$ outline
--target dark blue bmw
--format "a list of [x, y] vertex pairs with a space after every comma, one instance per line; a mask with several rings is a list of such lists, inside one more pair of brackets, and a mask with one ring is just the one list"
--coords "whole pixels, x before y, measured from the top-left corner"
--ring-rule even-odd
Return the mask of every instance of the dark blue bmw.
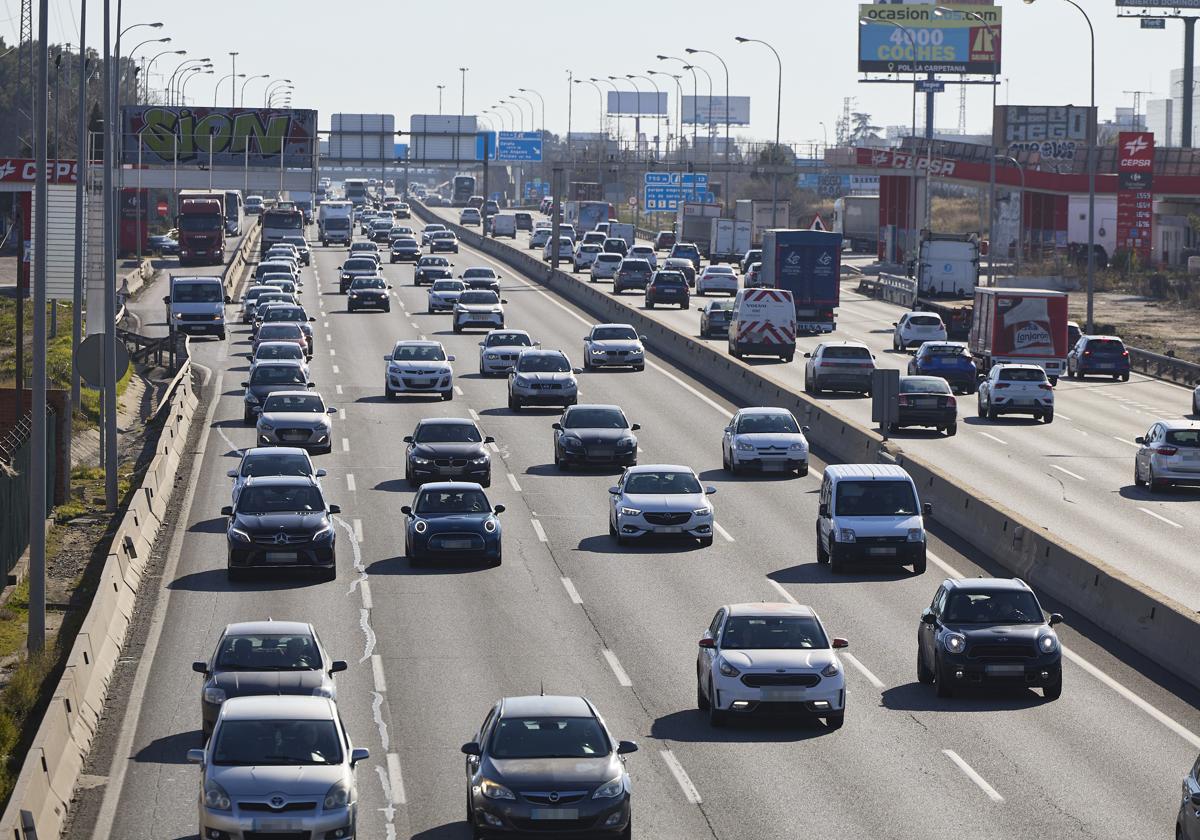
[[480, 558], [498, 567], [502, 560], [502, 534], [498, 515], [504, 511], [504, 505], [491, 506], [480, 484], [463, 482], [441, 482], [424, 485], [417, 494], [412, 506], [405, 506], [400, 509], [407, 517], [405, 543], [406, 555], [414, 565], [433, 560], [448, 560], [464, 558]]
[[932, 376], [942, 378], [950, 385], [951, 389], [960, 393], [975, 393], [977, 386], [978, 370], [965, 342], [928, 341], [922, 343], [909, 363], [907, 373], [911, 376]]

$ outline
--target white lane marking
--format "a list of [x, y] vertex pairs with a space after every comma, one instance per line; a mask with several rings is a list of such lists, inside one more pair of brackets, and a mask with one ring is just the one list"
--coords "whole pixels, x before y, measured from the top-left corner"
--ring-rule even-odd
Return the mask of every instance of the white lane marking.
[[339, 419], [343, 421], [347, 420], [346, 419], [346, 415], [344, 407], [343, 409], [339, 409]]
[[843, 652], [840, 657], [851, 664], [857, 670], [879, 691], [883, 691], [886, 685], [880, 680], [855, 657], [851, 653]]
[[463, 392], [460, 386], [454, 385], [453, 387], [454, 391], [457, 396], [464, 396]]
[[420, 340], [424, 341], [428, 339], [427, 338], [425, 334], [422, 334], [419, 336]]
[[371, 663], [374, 686], [377, 692], [387, 692], [385, 673], [381, 656], [377, 654], [373, 654], [370, 658]]
[[356, 485], [355, 478], [353, 474], [347, 473], [346, 478], [347, 488], [349, 492], [356, 492]]
[[648, 366], [670, 379], [696, 397], [716, 410], [727, 419], [731, 419], [733, 414], [718, 403], [689, 384], [656, 363], [651, 361], [647, 361]]
[[1145, 507], [1138, 507], [1139, 510], [1167, 524], [1177, 528], [1182, 528], [1183, 526]]
[[699, 805], [702, 801], [700, 795], [684, 769], [671, 750], [663, 749], [659, 753], [679, 785], [686, 799], [690, 804]]
[[[384, 751], [388, 750], [389, 742], [389, 738], [387, 725], [383, 719], [381, 707], [384, 699], [382, 694], [376, 691], [372, 691], [372, 712], [373, 718], [380, 736], [381, 744]], [[362, 615], [367, 615], [367, 611], [364, 608]]]
[[335, 365], [331, 366], [332, 373], [336, 374], [340, 374], [339, 366]]
[[219, 434], [228, 446], [240, 455], [244, 452], [244, 447], [238, 447], [226, 433], [223, 427], [218, 427]]
[[330, 322], [326, 321], [322, 323], [324, 328], [329, 328], [329, 323]]
[[515, 492], [519, 493], [521, 492], [521, 488], [517, 481], [516, 477], [511, 473], [505, 473], [508, 479], [510, 484]]
[[1003, 445], [1007, 445], [1006, 441], [1003, 440], [989, 433], [981, 431], [980, 434], [991, 439], [996, 442]]
[[926, 557], [950, 576], [957, 579], [961, 579], [963, 575], [933, 552], [927, 549], [926, 553]]
[[326, 341], [328, 342], [332, 342], [332, 336], [329, 334], [327, 334], [326, 337]]
[[419, 328], [418, 324], [414, 321], [410, 321], [410, 324], [413, 329], [419, 329]]
[[604, 657], [614, 674], [619, 684], [624, 687], [631, 687], [632, 683], [628, 675], [613, 652], [606, 648], [601, 650]]
[[792, 604], [798, 604], [797, 599], [793, 596], [779, 583], [771, 578], [767, 578], [767, 582], [778, 591], [781, 596], [788, 602]]
[[348, 438], [342, 438], [342, 448], [343, 452], [349, 452], [349, 443]]
[[1069, 422], [1073, 422], [1071, 418], [1061, 413], [1056, 411], [1056, 415], [1055, 415], [1057, 419], [1065, 420]]
[[493, 453], [499, 454], [500, 450], [498, 444], [494, 442], [487, 444]]
[[714, 520], [713, 527], [726, 541], [731, 543], [735, 541], [731, 534], [722, 526]]
[[1134, 448], [1140, 448], [1140, 444], [1134, 442], [1114, 435], [1113, 439]]
[[977, 772], [968, 764], [953, 750], [945, 749], [941, 751], [974, 783], [994, 802], [1003, 802], [1004, 798]]
[[1051, 465], [1051, 467], [1080, 481], [1086, 482], [1088, 480], [1080, 475], [1057, 465]]
[[332, 356], [336, 356], [336, 350], [333, 348], [329, 348], [329, 354], [332, 358]]
[[399, 756], [395, 753], [387, 753], [387, 768], [392, 804], [397, 805], [404, 805], [406, 802], [406, 796], [402, 778]]
[[476, 410], [472, 408], [468, 408], [468, 412], [470, 416], [474, 421], [479, 422], [480, 418]]
[[578, 605], [582, 605], [583, 602], [581, 597], [573, 583], [568, 577], [562, 577], [560, 579], [572, 603]]
[[544, 543], [548, 542], [546, 534], [539, 520], [535, 518], [531, 519], [532, 526], [540, 542]]
[[364, 608], [369, 610], [373, 609], [373, 602], [369, 585], [369, 581], [363, 579], [359, 584], [360, 595], [362, 602]]
[[352, 519], [352, 525], [355, 542], [361, 545], [364, 541], [362, 523], [361, 519]]
[[337, 384], [335, 385], [336, 393], [340, 395], [343, 393], [342, 385], [341, 384]]

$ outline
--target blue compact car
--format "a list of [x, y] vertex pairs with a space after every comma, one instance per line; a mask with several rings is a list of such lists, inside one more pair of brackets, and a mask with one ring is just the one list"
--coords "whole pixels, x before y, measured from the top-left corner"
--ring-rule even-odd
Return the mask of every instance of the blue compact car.
[[942, 378], [950, 385], [951, 389], [960, 393], [975, 393], [977, 386], [978, 370], [965, 342], [930, 341], [922, 343], [909, 363], [907, 373], [911, 376], [933, 376]]
[[405, 543], [406, 555], [414, 566], [429, 561], [470, 559], [479, 558], [497, 567], [502, 562], [502, 534], [498, 515], [504, 511], [504, 505], [491, 506], [481, 486], [477, 483], [459, 482], [427, 483], [419, 490], [412, 505], [402, 507], [401, 512], [407, 516]]

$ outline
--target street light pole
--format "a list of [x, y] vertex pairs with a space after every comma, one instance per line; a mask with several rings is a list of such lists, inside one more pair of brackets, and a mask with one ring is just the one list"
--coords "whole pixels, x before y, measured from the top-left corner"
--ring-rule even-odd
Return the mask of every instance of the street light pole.
[[[237, 84], [236, 79], [245, 77], [244, 73], [239, 76], [236, 70], [236, 59], [239, 54], [237, 51], [230, 51], [231, 61], [232, 65], [231, 70], [231, 108], [236, 107]], [[214, 107], [216, 107], [216, 95], [220, 85], [218, 83], [214, 90]]]
[[[635, 81], [640, 77], [633, 74], [626, 74], [626, 77], [631, 83], [637, 93], [637, 106], [639, 113], [639, 117], [642, 110], [641, 96], [642, 92]], [[656, 153], [657, 150], [658, 136], [661, 130], [657, 127], [659, 122], [657, 115], [657, 104], [655, 104], [656, 142]]]
[[[654, 104], [656, 120], [658, 115], [657, 109], [658, 103], [661, 99], [661, 91], [656, 83], [648, 75], [630, 74], [629, 77], [631, 81], [636, 78], [642, 79], [648, 82], [655, 90], [656, 95]], [[668, 135], [668, 155], [669, 153], [670, 121], [668, 112], [664, 115], [666, 119]], [[659, 137], [661, 130], [656, 135], [655, 151], [657, 158], [659, 151]]]
[[[185, 55], [187, 50], [168, 50], [159, 53], [154, 56], [145, 63], [143, 70], [145, 89], [145, 100], [149, 105], [150, 91], [150, 70], [159, 57], [170, 54], [181, 55]], [[86, 0], [81, 0], [82, 3], [86, 3]]]
[[591, 76], [590, 81], [594, 83], [608, 83], [613, 89], [614, 93], [618, 93], [618, 105], [616, 115], [616, 129], [615, 138], [617, 142], [618, 155], [620, 151], [621, 135], [621, 115], [619, 105], [619, 92], [614, 82], [607, 79], [601, 79]]
[[684, 49], [689, 54], [703, 54], [710, 55], [718, 60], [723, 67], [725, 80], [725, 105], [724, 109], [725, 127], [725, 159], [729, 161], [730, 153], [730, 112], [729, 71], [726, 63], [721, 56], [714, 52], [708, 50], [704, 50], [689, 48]]
[[544, 99], [540, 93], [533, 89], [519, 88], [518, 90], [523, 93], [531, 93], [538, 97], [541, 107], [541, 133], [545, 135], [545, 103]]
[[[739, 43], [759, 43], [771, 50], [777, 60], [778, 68], [777, 109], [776, 120], [775, 153], [778, 154], [779, 148], [781, 107], [782, 97], [782, 62], [778, 51], [771, 45], [765, 41], [735, 36], [735, 40]], [[772, 214], [773, 226], [778, 226], [777, 212], [778, 198], [778, 183], [779, 175], [777, 165], [773, 174], [772, 201]]]
[[[236, 91], [236, 79], [244, 77], [246, 74], [234, 74], [232, 73], [220, 78], [214, 86], [214, 108], [217, 107], [219, 91], [222, 83], [227, 79], [232, 79], [231, 87]], [[236, 102], [236, 92], [231, 96]]]
[[292, 79], [276, 79], [268, 84], [264, 90], [264, 107], [270, 107], [270, 99], [273, 92], [283, 86], [292, 85]]
[[[651, 69], [646, 72], [652, 76], [657, 75], [670, 77], [675, 83], [677, 88], [676, 137], [676, 151], [678, 156], [679, 142], [683, 132], [682, 119], [682, 106], [683, 90], [679, 75], [667, 73]], [[671, 150], [671, 133], [668, 125], [667, 159], [668, 171], [670, 166]]]
[[[663, 55], [660, 54], [655, 57], [660, 61], [667, 60], [671, 60], [680, 62], [684, 68], [691, 72], [693, 79], [693, 131], [691, 156], [694, 160], [696, 147], [698, 119], [696, 113], [695, 103], [698, 103], [698, 81], [694, 66], [684, 59], [675, 56]], [[682, 136], [682, 122], [681, 120], [680, 130]], [[682, 102], [680, 108], [682, 115]]]
[[708, 162], [708, 166], [711, 170], [713, 125], [712, 120], [712, 100], [713, 84], [711, 76], [707, 69], [693, 62], [688, 68], [698, 69], [705, 75], [708, 82], [707, 112], [708, 142], [708, 148], [707, 152]]
[[258, 74], [247, 78], [240, 86], [238, 106], [243, 108], [244, 106], [245, 89], [250, 82], [259, 79], [266, 79], [270, 78], [270, 74]]
[[460, 73], [462, 74], [461, 97], [461, 106], [460, 115], [465, 117], [465, 94], [466, 74], [470, 68], [464, 66], [459, 68]]
[[213, 70], [200, 67], [192, 68], [179, 79], [179, 105], [186, 105], [186, 86], [189, 81], [197, 75], [206, 74], [213, 74]]
[[442, 84], [437, 84], [436, 88], [438, 92], [438, 114], [442, 116], [443, 110], [443, 92], [446, 86]]

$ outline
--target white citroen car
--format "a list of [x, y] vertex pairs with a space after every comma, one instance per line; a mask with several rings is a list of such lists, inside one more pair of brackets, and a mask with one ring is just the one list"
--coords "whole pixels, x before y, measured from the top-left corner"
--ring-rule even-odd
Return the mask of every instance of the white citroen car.
[[748, 470], [758, 470], [764, 472], [796, 472], [801, 476], [807, 475], [809, 463], [809, 447], [805, 434], [809, 427], [801, 427], [788, 409], [773, 407], [753, 407], [740, 409], [725, 428], [722, 440], [722, 455], [724, 468], [735, 475]]

